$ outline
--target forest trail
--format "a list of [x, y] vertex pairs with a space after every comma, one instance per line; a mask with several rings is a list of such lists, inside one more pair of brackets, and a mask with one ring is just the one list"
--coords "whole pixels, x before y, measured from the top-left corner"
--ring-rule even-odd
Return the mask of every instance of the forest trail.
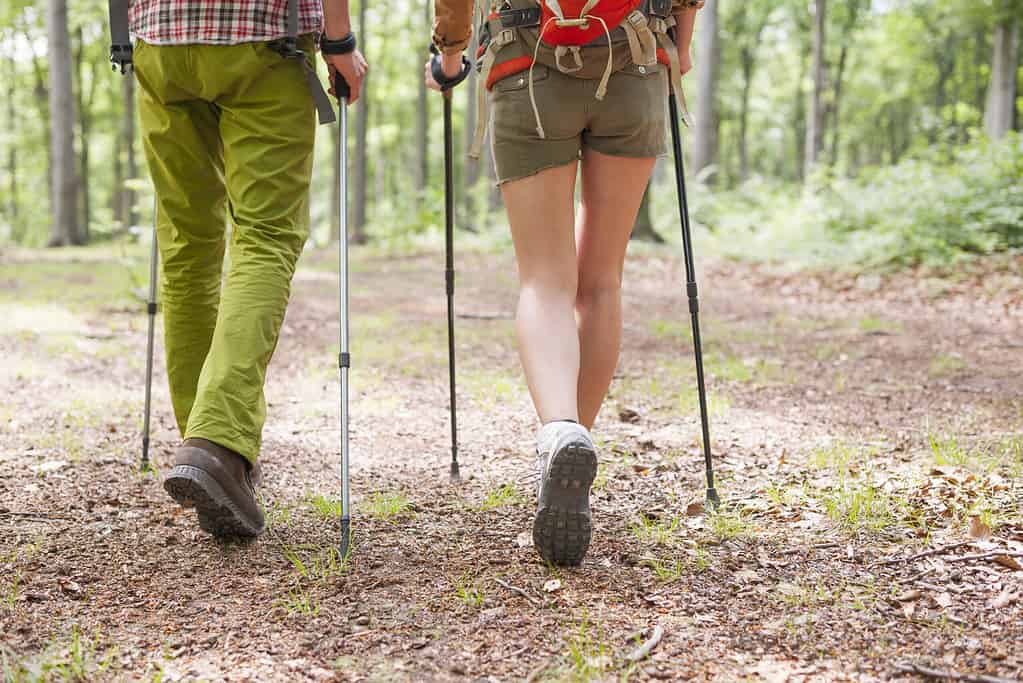
[[[0, 387], [0, 664], [14, 681], [33, 672], [82, 672], [83, 680], [365, 680], [374, 681], [749, 680], [753, 681], [884, 680], [898, 675], [898, 664], [1023, 677], [1023, 587], [1023, 299], [1023, 257], [989, 259], [943, 274], [918, 270], [890, 275], [812, 273], [709, 260], [700, 277], [713, 439], [724, 509], [713, 516], [704, 510], [694, 372], [679, 260], [662, 254], [629, 258], [625, 286], [626, 326], [623, 359], [597, 428], [602, 462], [595, 488], [594, 542], [582, 568], [555, 570], [542, 565], [527, 540], [534, 497], [528, 485], [535, 424], [512, 341], [515, 268], [509, 254], [459, 253], [456, 304], [462, 485], [448, 484], [448, 426], [443, 257], [435, 253], [395, 258], [357, 251], [353, 268], [352, 438], [355, 551], [347, 565], [338, 557], [337, 282], [333, 253], [304, 255], [279, 349], [270, 370], [263, 466], [268, 532], [254, 544], [216, 543], [164, 494], [158, 477], [138, 472], [145, 338], [143, 250], [117, 255], [107, 248], [60, 260], [36, 251], [0, 254]], [[154, 458], [159, 469], [168, 467], [176, 441], [159, 348], [155, 387]], [[664, 635], [648, 657], [634, 664], [627, 658], [659, 625]]]

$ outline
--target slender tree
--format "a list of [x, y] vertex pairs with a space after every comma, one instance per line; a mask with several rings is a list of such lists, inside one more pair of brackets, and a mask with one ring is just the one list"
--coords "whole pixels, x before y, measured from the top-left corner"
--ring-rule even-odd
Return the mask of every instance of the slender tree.
[[827, 12], [826, 0], [814, 0], [813, 77], [813, 89], [810, 97], [809, 114], [807, 124], [804, 169], [804, 177], [808, 177], [817, 163], [823, 149], [825, 121], [826, 54], [826, 34]]
[[992, 43], [991, 77], [987, 92], [984, 121], [986, 134], [993, 139], [1000, 139], [1013, 129], [1015, 120], [1017, 73], [1020, 61], [1020, 16], [1014, 12], [1003, 11], [994, 28]]
[[7, 105], [6, 111], [7, 115], [8, 133], [12, 139], [8, 149], [7, 165], [8, 175], [8, 215], [11, 222], [16, 225], [19, 216], [18, 197], [19, 188], [17, 179], [18, 167], [18, 146], [16, 142], [18, 138], [18, 124], [15, 107], [17, 65], [11, 49], [6, 60], [8, 69], [8, 86], [6, 91]]
[[[370, 87], [372, 76], [368, 73], [363, 83], [358, 104], [355, 157], [355, 166], [353, 174], [354, 204], [352, 216], [352, 241], [356, 244], [366, 243], [367, 238], [366, 231], [367, 211], [368, 137], [370, 106]], [[366, 36], [366, 14], [367, 0], [362, 0], [359, 4], [358, 20], [359, 24], [358, 31], [359, 35]]]
[[646, 189], [638, 213], [636, 222], [633, 231], [631, 235], [631, 239], [639, 241], [647, 241], [657, 243], [663, 243], [664, 239], [656, 231], [654, 227], [650, 198], [652, 182]]
[[696, 70], [698, 91], [695, 106], [695, 127], [691, 152], [693, 170], [698, 173], [717, 163], [719, 118], [718, 99], [718, 85], [720, 69], [720, 39], [718, 9], [719, 0], [707, 0], [703, 10], [699, 11], [696, 42]]
[[67, 0], [48, 0], [46, 18], [49, 55], [49, 105], [51, 165], [50, 175], [53, 204], [51, 230], [48, 246], [64, 246], [82, 243], [77, 218], [77, 181], [75, 167], [74, 127], [75, 115], [70, 38], [68, 24]]
[[[421, 195], [427, 186], [429, 179], [429, 104], [428, 90], [423, 79], [418, 77], [418, 106], [416, 112], [416, 159], [415, 188], [417, 196]], [[432, 0], [422, 0], [424, 12], [424, 25], [428, 31], [431, 24], [431, 14]]]

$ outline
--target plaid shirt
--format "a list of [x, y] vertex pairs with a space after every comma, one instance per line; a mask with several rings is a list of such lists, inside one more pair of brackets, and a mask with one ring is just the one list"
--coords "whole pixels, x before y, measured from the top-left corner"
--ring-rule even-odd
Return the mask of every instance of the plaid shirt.
[[[130, 10], [130, 28], [133, 35], [144, 42], [157, 45], [212, 44], [228, 45], [273, 40], [287, 36], [287, 20], [288, 0], [132, 0]], [[299, 3], [298, 34], [320, 33], [323, 23], [321, 0], [290, 0]]]

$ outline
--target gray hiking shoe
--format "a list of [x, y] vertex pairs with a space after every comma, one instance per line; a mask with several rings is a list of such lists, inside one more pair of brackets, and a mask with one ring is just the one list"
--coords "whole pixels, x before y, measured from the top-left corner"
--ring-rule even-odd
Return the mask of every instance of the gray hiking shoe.
[[544, 560], [555, 564], [572, 566], [580, 564], [588, 549], [591, 538], [591, 515], [588, 492], [597, 472], [596, 451], [588, 431], [582, 426], [574, 422], [558, 421], [546, 424], [539, 430], [537, 438], [538, 506], [533, 525], [533, 540], [535, 548]]

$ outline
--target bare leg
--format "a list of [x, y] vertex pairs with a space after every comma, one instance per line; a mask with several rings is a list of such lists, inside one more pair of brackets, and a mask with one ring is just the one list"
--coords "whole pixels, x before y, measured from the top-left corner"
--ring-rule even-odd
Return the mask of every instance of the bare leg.
[[582, 201], [576, 229], [578, 249], [578, 284], [575, 306], [580, 343], [580, 369], [577, 390], [580, 421], [587, 429], [592, 428], [606, 394], [617, 365], [621, 342], [622, 323], [620, 294], [625, 253], [643, 195], [654, 166], [655, 159], [613, 157], [586, 148], [582, 162]]
[[519, 353], [535, 408], [542, 422], [579, 419], [577, 399], [580, 358], [579, 338], [574, 315], [577, 290], [576, 246], [573, 233], [574, 213], [574, 192], [577, 164], [573, 163], [543, 171], [533, 176], [505, 183], [501, 187], [510, 222], [517, 259], [520, 285], [517, 319]]

